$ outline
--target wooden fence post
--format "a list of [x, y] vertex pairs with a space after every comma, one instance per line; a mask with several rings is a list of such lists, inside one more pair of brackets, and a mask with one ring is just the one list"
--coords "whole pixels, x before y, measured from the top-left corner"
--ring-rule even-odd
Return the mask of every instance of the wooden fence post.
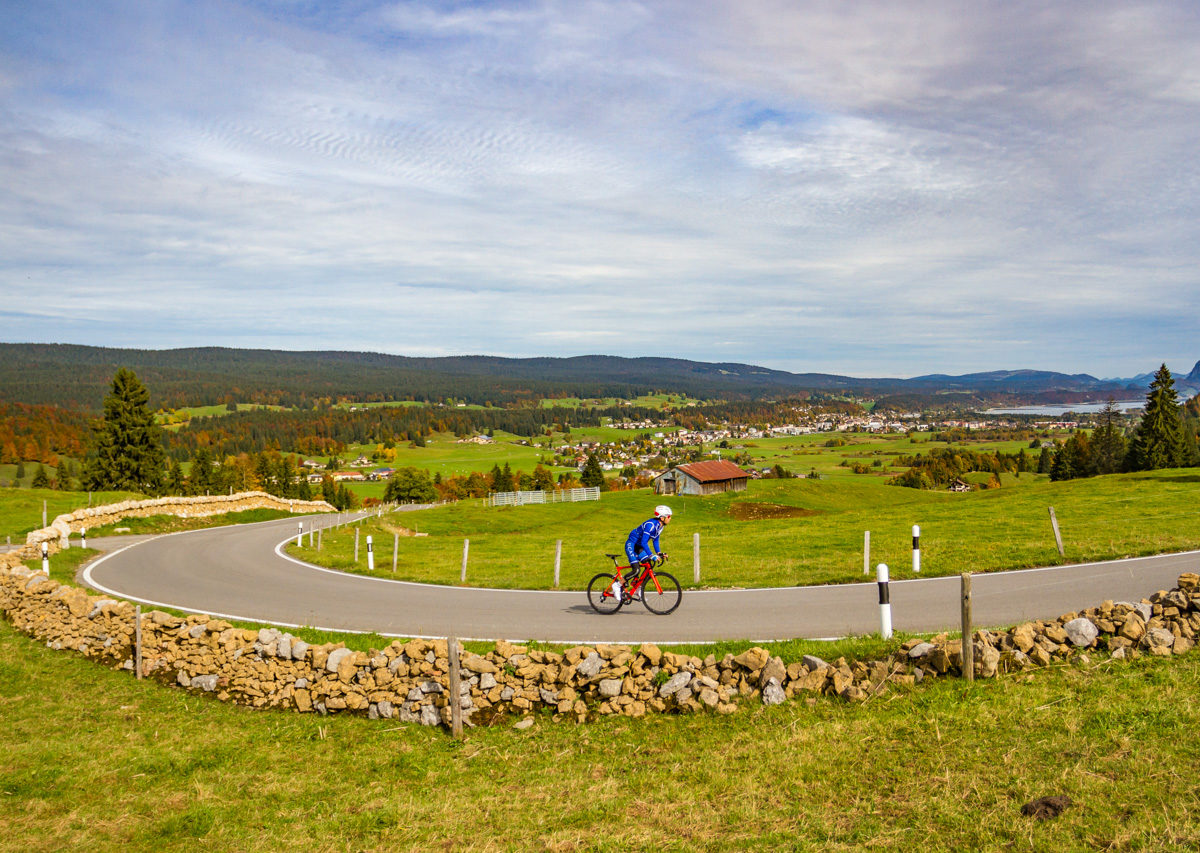
[[1062, 540], [1059, 528], [1054, 509], [1053, 507], [1049, 507], [1049, 513], [1058, 552], [1060, 556], [1064, 556], [1064, 552]]
[[463, 733], [461, 698], [461, 681], [458, 642], [454, 636], [447, 639], [448, 647], [451, 730], [453, 738], [460, 739]]
[[972, 598], [971, 577], [970, 573], [961, 573], [961, 599], [962, 641], [961, 652], [963, 677], [968, 681], [974, 681], [973, 629], [972, 624]]
[[135, 673], [138, 680], [142, 680], [142, 621], [141, 606], [137, 605], [135, 609]]

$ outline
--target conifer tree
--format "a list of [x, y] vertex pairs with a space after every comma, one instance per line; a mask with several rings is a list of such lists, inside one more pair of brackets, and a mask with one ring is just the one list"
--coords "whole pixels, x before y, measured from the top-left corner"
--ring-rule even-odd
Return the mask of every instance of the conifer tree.
[[38, 467], [31, 482], [31, 488], [48, 488], [50, 485], [49, 477], [43, 464], [39, 463]]
[[584, 487], [603, 487], [605, 478], [596, 455], [593, 453], [588, 455], [585, 465], [580, 478], [581, 482]]
[[1127, 441], [1119, 424], [1120, 412], [1111, 396], [1100, 413], [1099, 424], [1092, 437], [1092, 473], [1101, 475], [1115, 473], [1122, 469], [1127, 451]]
[[1173, 377], [1164, 363], [1155, 374], [1149, 390], [1142, 418], [1134, 434], [1129, 451], [1127, 466], [1130, 470], [1152, 470], [1186, 465], [1190, 461], [1187, 447], [1183, 434], [1183, 425]]
[[87, 488], [94, 490], [125, 490], [157, 495], [162, 490], [164, 454], [160, 441], [158, 425], [148, 407], [149, 392], [131, 369], [119, 368], [112, 381], [112, 387], [104, 402], [104, 420], [93, 434], [93, 446], [84, 477]]

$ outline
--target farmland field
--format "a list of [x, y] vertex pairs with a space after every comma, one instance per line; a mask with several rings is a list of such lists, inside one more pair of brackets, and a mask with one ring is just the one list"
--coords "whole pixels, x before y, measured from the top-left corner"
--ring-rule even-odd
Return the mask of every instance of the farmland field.
[[[957, 494], [897, 488], [872, 477], [751, 481], [748, 491], [711, 497], [676, 497], [668, 499], [676, 514], [662, 541], [682, 582], [690, 583], [694, 533], [701, 539], [702, 586], [753, 587], [862, 581], [864, 531], [871, 531], [871, 564], [888, 563], [894, 579], [911, 576], [911, 527], [921, 526], [922, 574], [932, 576], [1092, 561], [1200, 548], [1200, 473], [1183, 469], [1109, 476], [1055, 483], [1026, 473], [1019, 486]], [[552, 582], [556, 540], [563, 540], [561, 586], [581, 589], [592, 575], [610, 565], [603, 554], [620, 553], [626, 533], [662, 500], [645, 489], [603, 494], [597, 502], [490, 508], [476, 500], [414, 513], [394, 513], [362, 522], [360, 536], [371, 534], [376, 542], [377, 570], [391, 572], [393, 543], [398, 542], [396, 578], [438, 583], [458, 583], [464, 538], [470, 540], [468, 581], [475, 586], [548, 587]], [[322, 547], [288, 546], [299, 558], [339, 569], [366, 572], [364, 544], [355, 567], [353, 528], [324, 535]], [[1057, 553], [1047, 510], [1053, 505], [1064, 538], [1065, 558]]]

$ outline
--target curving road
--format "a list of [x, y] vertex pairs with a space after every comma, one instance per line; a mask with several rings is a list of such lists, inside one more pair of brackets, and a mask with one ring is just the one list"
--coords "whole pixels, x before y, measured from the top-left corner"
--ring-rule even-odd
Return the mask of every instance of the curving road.
[[[749, 590], [685, 591], [681, 608], [669, 617], [656, 617], [637, 604], [608, 617], [593, 613], [582, 592], [496, 590], [426, 585], [353, 575], [313, 566], [283, 555], [281, 546], [297, 532], [295, 517], [263, 523], [101, 543], [105, 549], [116, 548], [90, 564], [83, 572], [83, 581], [97, 590], [141, 603], [247, 621], [409, 637], [446, 637], [572, 642], [697, 642], [832, 637], [869, 634], [879, 630], [878, 590], [875, 583]], [[1134, 600], [1173, 586], [1180, 572], [1200, 570], [1200, 550], [1152, 557], [973, 576], [974, 620], [977, 625], [1001, 626], [1036, 618], [1052, 618], [1108, 600]], [[893, 581], [890, 586], [894, 628], [900, 632], [929, 632], [960, 628], [960, 580], [954, 577]], [[333, 523], [327, 516], [314, 516], [317, 525]]]

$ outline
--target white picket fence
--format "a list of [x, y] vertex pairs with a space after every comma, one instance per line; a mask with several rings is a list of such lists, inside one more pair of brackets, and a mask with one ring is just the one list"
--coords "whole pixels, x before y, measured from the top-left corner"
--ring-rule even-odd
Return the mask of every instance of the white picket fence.
[[516, 506], [528, 504], [540, 504], [562, 502], [572, 502], [596, 500], [600, 500], [600, 489], [596, 487], [588, 487], [548, 491], [523, 491], [496, 493], [490, 494], [485, 500], [485, 506]]

